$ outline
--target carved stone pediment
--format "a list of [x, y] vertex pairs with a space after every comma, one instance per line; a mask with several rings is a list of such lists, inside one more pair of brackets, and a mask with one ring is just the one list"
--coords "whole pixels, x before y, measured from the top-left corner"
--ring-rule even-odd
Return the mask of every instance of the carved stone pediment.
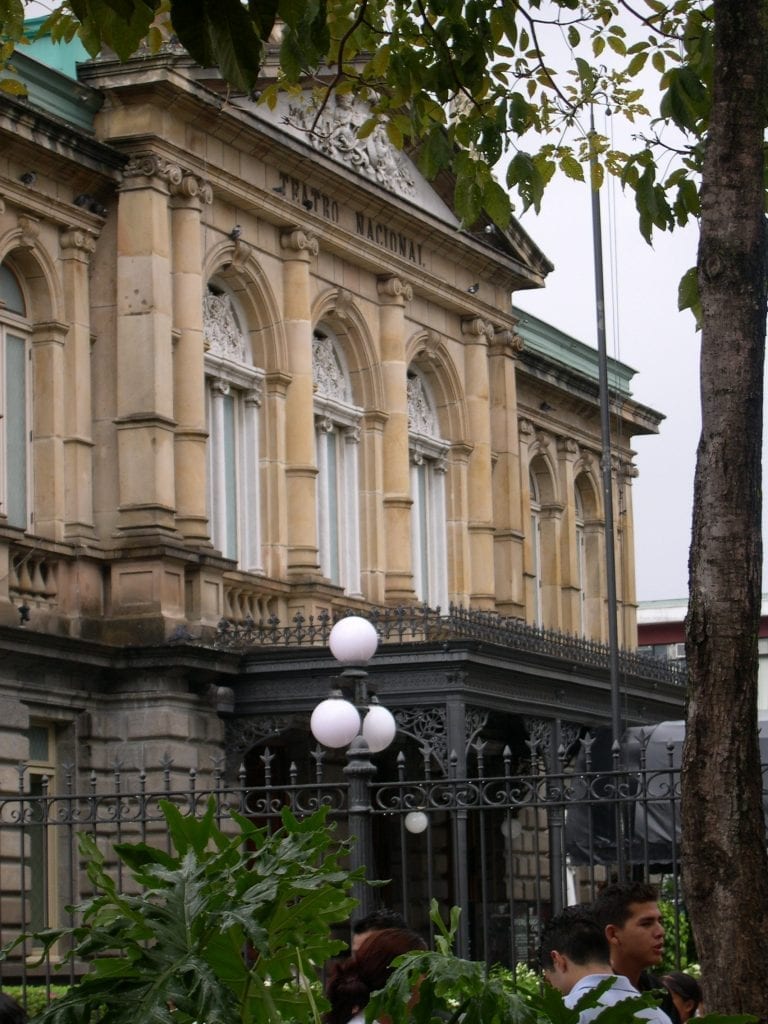
[[357, 132], [369, 117], [369, 111], [349, 95], [334, 93], [318, 117], [315, 105], [308, 100], [292, 102], [289, 107], [288, 122], [307, 133], [307, 138], [316, 150], [350, 167], [357, 172], [379, 183], [393, 193], [410, 198], [416, 195], [416, 184], [405, 160], [389, 140], [383, 127], [378, 125], [366, 138], [359, 138]]

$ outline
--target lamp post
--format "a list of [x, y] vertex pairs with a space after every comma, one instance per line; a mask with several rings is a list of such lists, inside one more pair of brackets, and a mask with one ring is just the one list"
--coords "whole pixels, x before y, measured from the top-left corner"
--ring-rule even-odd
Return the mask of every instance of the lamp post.
[[[315, 707], [310, 720], [311, 733], [319, 743], [332, 748], [347, 747], [347, 764], [343, 770], [349, 781], [348, 804], [348, 824], [350, 836], [355, 839], [350, 852], [350, 866], [352, 870], [371, 866], [373, 858], [371, 819], [370, 785], [375, 769], [369, 755], [383, 750], [390, 745], [396, 735], [396, 723], [393, 715], [368, 692], [366, 665], [378, 647], [378, 636], [371, 622], [358, 616], [348, 616], [338, 621], [331, 630], [329, 641], [330, 652], [344, 666], [338, 684], [330, 696]], [[371, 887], [363, 880], [353, 883], [352, 894], [358, 902], [358, 913], [364, 917], [373, 909]]]
[[396, 735], [396, 722], [391, 712], [378, 702], [377, 698], [368, 692], [368, 675], [365, 666], [374, 655], [378, 645], [378, 636], [371, 622], [358, 616], [348, 616], [338, 621], [331, 630], [329, 641], [330, 652], [344, 666], [339, 680], [340, 684], [329, 697], [318, 704], [312, 713], [310, 727], [313, 735], [322, 745], [332, 748], [347, 747], [359, 734], [366, 740], [368, 752], [374, 753], [382, 751], [390, 745]]

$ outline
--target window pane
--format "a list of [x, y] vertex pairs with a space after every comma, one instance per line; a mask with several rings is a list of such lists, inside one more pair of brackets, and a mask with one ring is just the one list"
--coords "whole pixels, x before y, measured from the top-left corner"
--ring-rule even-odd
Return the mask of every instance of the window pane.
[[49, 762], [49, 729], [45, 726], [31, 726], [28, 731], [29, 755], [29, 760], [35, 762]]
[[327, 486], [328, 516], [328, 549], [330, 563], [328, 567], [328, 575], [333, 582], [340, 584], [339, 528], [339, 496], [338, 455], [337, 447], [339, 435], [337, 429], [324, 435], [326, 439], [327, 469], [328, 473]]
[[8, 335], [6, 341], [5, 422], [7, 470], [7, 513], [9, 525], [26, 528], [28, 524], [27, 509], [27, 424], [25, 370], [26, 348], [24, 339]]
[[26, 309], [22, 293], [15, 276], [7, 266], [0, 265], [0, 300], [4, 303], [6, 308], [11, 312], [24, 316], [26, 315]]
[[224, 438], [223, 452], [224, 464], [225, 492], [223, 498], [225, 502], [226, 530], [226, 539], [223, 549], [223, 554], [232, 559], [237, 559], [237, 485], [235, 419], [235, 401], [231, 394], [223, 397], [223, 416]]

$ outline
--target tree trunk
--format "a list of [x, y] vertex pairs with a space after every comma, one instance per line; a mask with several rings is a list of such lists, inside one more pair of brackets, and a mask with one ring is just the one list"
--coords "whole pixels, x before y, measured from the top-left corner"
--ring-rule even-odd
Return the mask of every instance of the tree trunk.
[[707, 1011], [751, 1012], [768, 1021], [768, 864], [757, 731], [757, 642], [761, 597], [761, 472], [763, 373], [766, 319], [766, 243], [763, 138], [767, 100], [768, 17], [765, 0], [716, 0], [713, 102], [703, 173], [698, 277], [703, 314], [701, 373], [702, 431], [697, 454], [690, 570], [690, 602], [687, 623], [687, 650], [690, 678], [683, 766], [682, 835], [685, 895], [700, 961]]

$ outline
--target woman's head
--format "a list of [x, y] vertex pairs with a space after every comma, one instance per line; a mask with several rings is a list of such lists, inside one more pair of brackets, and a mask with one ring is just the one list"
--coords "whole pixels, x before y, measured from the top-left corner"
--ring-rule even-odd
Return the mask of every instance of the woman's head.
[[690, 975], [682, 972], [671, 972], [663, 976], [662, 983], [670, 993], [676, 1009], [680, 1018], [681, 1024], [685, 1024], [696, 1012], [702, 1001], [703, 996], [701, 988], [697, 980]]
[[403, 928], [388, 928], [372, 932], [363, 942], [353, 955], [334, 964], [326, 986], [326, 995], [332, 1007], [325, 1015], [326, 1024], [343, 1024], [367, 1005], [373, 992], [383, 988], [391, 972], [392, 962], [400, 955], [412, 950], [425, 950], [427, 946], [421, 936], [411, 930]]

